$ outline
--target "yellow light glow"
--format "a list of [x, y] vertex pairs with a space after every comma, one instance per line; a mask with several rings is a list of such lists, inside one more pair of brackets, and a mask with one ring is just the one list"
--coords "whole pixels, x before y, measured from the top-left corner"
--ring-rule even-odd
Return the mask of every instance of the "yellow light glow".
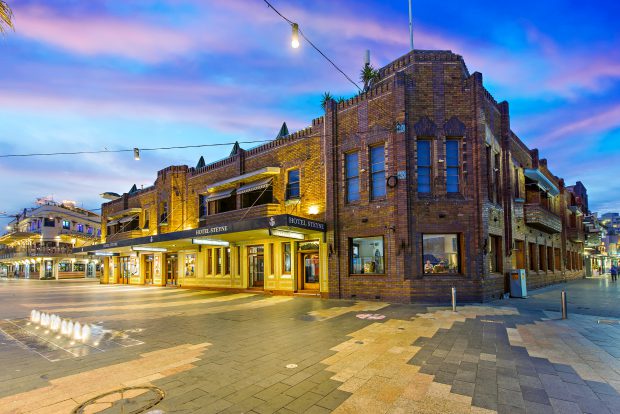
[[292, 48], [299, 48], [300, 45], [299, 40], [298, 32], [299, 32], [298, 24], [294, 23], [292, 25], [292, 37], [291, 44]]
[[319, 212], [319, 207], [315, 205], [313, 205], [308, 208], [308, 214], [313, 215], [317, 215]]

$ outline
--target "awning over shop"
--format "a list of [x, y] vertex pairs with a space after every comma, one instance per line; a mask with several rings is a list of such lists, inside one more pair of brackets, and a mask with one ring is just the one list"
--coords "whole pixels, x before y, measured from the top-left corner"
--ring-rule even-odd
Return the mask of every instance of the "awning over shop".
[[251, 191], [260, 190], [270, 186], [272, 182], [272, 177], [252, 182], [242, 186], [237, 190], [237, 194], [241, 194], [246, 193]]
[[119, 222], [118, 218], [117, 220], [113, 220], [107, 223], [107, 226], [110, 226], [115, 225], [119, 223]]
[[280, 167], [265, 167], [260, 169], [253, 171], [234, 177], [229, 178], [221, 181], [210, 184], [207, 187], [203, 192], [221, 190], [235, 187], [237, 183], [251, 181], [249, 180], [254, 180], [254, 181], [274, 176], [280, 174]]
[[118, 211], [108, 216], [108, 219], [119, 219], [126, 216], [139, 214], [142, 210], [141, 208], [137, 207], [132, 207], [134, 208], [123, 209], [125, 210]]
[[27, 239], [34, 236], [38, 236], [38, 234], [37, 233], [29, 232], [21, 232], [17, 231], [19, 232], [13, 232], [0, 236], [0, 243], [9, 243], [22, 240]]
[[537, 183], [540, 188], [548, 193], [553, 196], [557, 196], [559, 193], [559, 189], [553, 184], [551, 180], [544, 175], [539, 169], [524, 169], [524, 175]]
[[230, 197], [234, 192], [236, 190], [233, 188], [234, 189], [230, 189], [212, 193], [207, 197], [206, 197], [205, 201], [209, 202], [218, 200]]
[[127, 216], [122, 218], [117, 221], [120, 223], [127, 223], [133, 221], [133, 220], [138, 218], [138, 215], [133, 215], [131, 216]]
[[581, 216], [584, 214], [578, 206], [569, 206], [569, 209], [577, 216]]

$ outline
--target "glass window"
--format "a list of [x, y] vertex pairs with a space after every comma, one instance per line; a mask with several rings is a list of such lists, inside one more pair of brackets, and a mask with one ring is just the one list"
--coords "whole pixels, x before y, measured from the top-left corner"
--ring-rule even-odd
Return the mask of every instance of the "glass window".
[[206, 262], [207, 260], [207, 274], [213, 274], [213, 262], [212, 264], [213, 256], [213, 249], [209, 248], [208, 250], [207, 248]]
[[423, 234], [423, 251], [424, 273], [427, 274], [431, 273], [442, 274], [455, 274], [460, 273], [460, 253], [459, 238], [457, 234]]
[[88, 235], [92, 235], [93, 233], [93, 228], [91, 226], [87, 226], [87, 231], [86, 231]]
[[60, 271], [58, 272], [71, 272], [72, 270], [72, 263], [68, 262], [62, 262], [57, 266], [59, 266], [58, 270]]
[[553, 248], [551, 247], [547, 247], [547, 252], [546, 256], [547, 260], [547, 269], [550, 271], [554, 271], [554, 263]]
[[67, 220], [63, 220], [62, 223], [62, 228], [68, 230], [70, 229], [70, 222]]
[[486, 146], [486, 151], [485, 155], [486, 157], [486, 170], [487, 180], [488, 200], [492, 202], [494, 194], [493, 187], [492, 160], [491, 155], [492, 151], [490, 146]]
[[224, 265], [224, 274], [230, 274], [231, 254], [231, 250], [228, 246], [226, 249], [225, 247], [225, 253], [224, 260], [225, 258]]
[[160, 219], [160, 224], [167, 224], [168, 222], [168, 203], [166, 202], [162, 202], [161, 205], [160, 212], [161, 210]]
[[490, 269], [489, 269], [491, 273], [502, 273], [502, 251], [501, 238], [497, 236], [490, 236], [489, 241], [489, 245], [490, 249], [489, 253], [490, 265]]
[[286, 274], [290, 274], [291, 272], [291, 243], [283, 243], [282, 245], [283, 261], [283, 273]]
[[500, 154], [496, 153], [494, 157], [494, 178], [495, 198], [495, 202], [502, 205], [501, 186], [501, 161]]
[[235, 247], [236, 255], [236, 274], [239, 275], [241, 270], [241, 248], [238, 246]]
[[536, 251], [537, 251], [536, 246], [537, 245], [533, 243], [529, 243], [529, 269], [536, 272], [537, 268]]
[[215, 249], [216, 270], [216, 274], [222, 274], [222, 256], [220, 247]]
[[185, 277], [194, 277], [195, 275], [195, 269], [196, 255], [194, 254], [186, 254], [185, 257]]
[[296, 199], [300, 197], [300, 173], [299, 169], [288, 170], [287, 175], [286, 199]]
[[418, 140], [417, 145], [417, 175], [418, 173], [417, 189], [418, 193], [431, 193], [431, 140]]
[[354, 202], [360, 200], [359, 187], [359, 154], [360, 153], [356, 152], [345, 154], [345, 170], [346, 192], [346, 202]]
[[43, 222], [44, 227], [55, 227], [55, 219], [53, 218], [44, 218], [44, 224]]
[[81, 233], [85, 232], [84, 231], [84, 225], [82, 224], [77, 224], [77, 231]]
[[384, 263], [384, 247], [383, 236], [378, 237], [352, 238], [350, 248], [350, 274], [385, 274]]
[[447, 191], [449, 193], [459, 193], [459, 171], [460, 167], [459, 156], [459, 147], [460, 141], [455, 139], [446, 141], [446, 157]]
[[207, 206], [206, 195], [199, 194], [198, 199], [198, 215], [199, 219], [204, 219], [207, 215]]
[[383, 145], [370, 148], [370, 162], [371, 196], [372, 199], [382, 198], [386, 196], [385, 164], [385, 149]]
[[85, 264], [83, 263], [74, 263], [73, 266], [73, 271], [76, 272], [84, 272], [85, 270]]
[[144, 213], [144, 218], [143, 223], [144, 221], [143, 229], [149, 229], [150, 225], [150, 214], [148, 210], [145, 210]]

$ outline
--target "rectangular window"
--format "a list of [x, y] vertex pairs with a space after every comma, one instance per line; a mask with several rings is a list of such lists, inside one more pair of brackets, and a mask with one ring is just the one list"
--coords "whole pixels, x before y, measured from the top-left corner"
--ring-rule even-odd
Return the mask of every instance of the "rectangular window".
[[238, 276], [241, 272], [241, 248], [238, 246], [235, 247], [236, 255], [236, 273]]
[[231, 262], [231, 250], [228, 246], [226, 249], [225, 247], [225, 253], [224, 260], [225, 258], [224, 265], [224, 273], [228, 275], [231, 274], [230, 268]]
[[562, 269], [561, 262], [561, 252], [560, 248], [556, 248], [554, 249], [555, 265], [555, 269], [559, 271], [563, 270]]
[[186, 254], [185, 257], [185, 277], [195, 277], [195, 269], [196, 255], [194, 254]]
[[417, 140], [417, 189], [418, 193], [431, 193], [431, 188], [431, 140]]
[[150, 225], [150, 215], [148, 210], [145, 210], [144, 212], [143, 229], [149, 229]]
[[299, 169], [288, 170], [287, 175], [286, 198], [287, 200], [300, 198], [300, 173]]
[[77, 232], [83, 233], [84, 231], [84, 225], [82, 224], [77, 224]]
[[199, 220], [200, 220], [204, 219], [207, 215], [207, 206], [206, 195], [200, 194], [198, 197], [198, 216]]
[[458, 234], [423, 234], [423, 253], [424, 273], [429, 274], [433, 273], [438, 274], [455, 274], [460, 273], [460, 251], [459, 238]]
[[72, 270], [72, 263], [68, 262], [60, 262], [58, 266], [59, 273], [60, 272], [71, 272]]
[[62, 228], [66, 230], [69, 230], [70, 228], [70, 221], [66, 220], [63, 220], [62, 223]]
[[494, 192], [492, 168], [493, 170], [492, 161], [492, 150], [490, 146], [486, 146], [486, 164], [488, 199], [491, 202], [493, 202]]
[[166, 202], [162, 202], [161, 205], [160, 224], [168, 224], [168, 203]]
[[221, 248], [216, 248], [215, 251], [215, 258], [216, 274], [222, 274], [222, 259]]
[[86, 231], [88, 235], [92, 235], [93, 233], [93, 228], [89, 226], [87, 226], [87, 231]]
[[288, 242], [286, 243], [282, 243], [282, 247], [283, 267], [283, 274], [291, 274], [291, 244], [292, 243]]
[[383, 236], [378, 237], [352, 238], [350, 244], [350, 274], [385, 274], [384, 263], [384, 245]]
[[346, 200], [348, 203], [357, 201], [360, 199], [359, 186], [359, 154], [360, 153], [356, 152], [345, 154], [345, 171], [346, 193]]
[[370, 148], [370, 173], [371, 199], [378, 199], [386, 196], [385, 166], [385, 149], [383, 145]]
[[547, 247], [546, 257], [547, 259], [547, 269], [550, 271], [554, 271], [554, 263], [553, 248], [551, 247]]
[[536, 251], [537, 251], [536, 246], [534, 243], [529, 243], [529, 262], [530, 266], [529, 267], [531, 271], [535, 271], [537, 270], [537, 266]]
[[495, 201], [498, 204], [502, 204], [501, 189], [501, 162], [500, 155], [498, 152], [494, 157], [494, 179]]
[[489, 254], [490, 264], [490, 273], [502, 273], [502, 248], [501, 237], [495, 236], [490, 236], [489, 241], [490, 250]]
[[459, 180], [460, 172], [459, 145], [461, 141], [455, 139], [446, 141], [446, 175], [447, 193], [458, 193], [460, 190]]
[[209, 248], [206, 252], [207, 270], [207, 274], [213, 275], [213, 249]]
[[538, 254], [539, 260], [539, 270], [543, 271], [547, 271], [546, 264], [546, 247], [542, 245], [540, 245], [539, 247], [538, 245], [539, 252], [539, 256]]
[[76, 272], [84, 272], [85, 270], [85, 264], [83, 263], [73, 263], [73, 271]]
[[275, 274], [275, 262], [274, 257], [275, 259], [274, 250], [274, 244], [272, 243], [269, 244], [270, 265], [269, 267], [271, 276], [272, 275]]

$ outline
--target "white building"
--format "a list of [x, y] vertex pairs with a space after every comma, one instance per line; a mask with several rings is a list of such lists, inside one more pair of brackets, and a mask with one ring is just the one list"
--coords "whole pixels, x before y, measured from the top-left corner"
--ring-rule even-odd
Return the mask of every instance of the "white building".
[[72, 249], [92, 244], [100, 240], [101, 233], [100, 216], [92, 212], [76, 207], [74, 202], [61, 202], [46, 201], [36, 208], [26, 209], [7, 225], [6, 233], [0, 237], [0, 276], [11, 277], [51, 279], [94, 278], [100, 275], [100, 261], [95, 257], [79, 257], [72, 254]]

